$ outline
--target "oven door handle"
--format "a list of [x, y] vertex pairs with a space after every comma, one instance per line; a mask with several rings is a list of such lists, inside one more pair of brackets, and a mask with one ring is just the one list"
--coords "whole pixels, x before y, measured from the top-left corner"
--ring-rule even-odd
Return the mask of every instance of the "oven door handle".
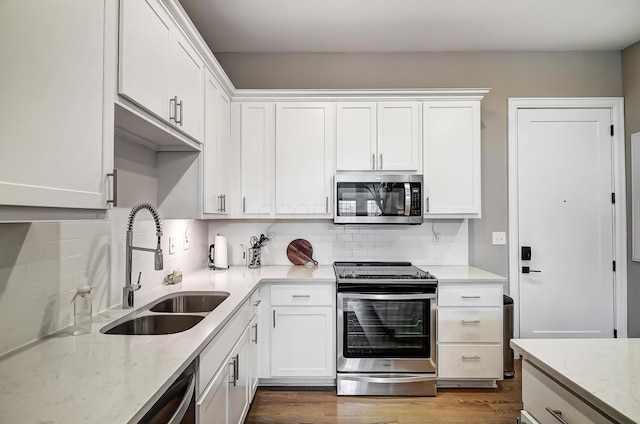
[[360, 293], [337, 293], [344, 299], [351, 299], [374, 300], [414, 300], [435, 299], [437, 295], [434, 293], [425, 293], [403, 294], [382, 294]]
[[343, 376], [340, 378], [345, 378], [350, 380], [370, 383], [385, 384], [385, 383], [396, 384], [413, 382], [417, 382], [432, 381], [436, 379], [435, 374], [431, 374], [423, 376], [417, 376], [395, 377], [381, 377], [359, 376], [347, 375], [349, 376]]

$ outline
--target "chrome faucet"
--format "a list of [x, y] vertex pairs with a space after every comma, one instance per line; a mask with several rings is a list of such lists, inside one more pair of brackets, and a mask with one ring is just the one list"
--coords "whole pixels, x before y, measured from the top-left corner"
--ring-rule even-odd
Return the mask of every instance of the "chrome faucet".
[[[161, 246], [162, 229], [159, 214], [155, 207], [149, 203], [142, 203], [133, 207], [128, 218], [128, 225], [126, 235], [126, 261], [125, 284], [123, 290], [123, 298], [122, 305], [123, 309], [129, 309], [134, 307], [134, 291], [141, 289], [140, 278], [140, 272], [137, 284], [132, 284], [132, 256], [133, 250], [145, 251], [154, 253], [154, 260], [155, 270], [163, 270], [163, 256]], [[135, 216], [141, 209], [145, 209], [149, 210], [153, 217], [156, 226], [157, 246], [155, 249], [149, 248], [145, 248], [133, 246], [133, 225]]]

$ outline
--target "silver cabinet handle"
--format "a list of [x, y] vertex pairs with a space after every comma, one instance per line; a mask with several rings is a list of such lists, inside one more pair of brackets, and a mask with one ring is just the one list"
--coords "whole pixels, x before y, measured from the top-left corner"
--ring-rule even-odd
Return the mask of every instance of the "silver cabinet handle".
[[[177, 110], [177, 96], [174, 96], [174, 97], [170, 99], [169, 120], [174, 120], [172, 121], [176, 122]], [[173, 111], [173, 116], [172, 113], [172, 109]]]
[[326, 213], [330, 212], [329, 211], [329, 197], [326, 197], [325, 199]]
[[548, 412], [559, 422], [563, 424], [568, 424], [568, 422], [562, 418], [562, 414], [561, 410], [555, 410], [549, 407], [546, 407], [547, 412]]
[[379, 165], [379, 169], [382, 170], [383, 168], [383, 157], [382, 153], [378, 156], [380, 156]]
[[461, 320], [461, 322], [463, 325], [470, 324], [479, 324], [482, 322], [479, 320]]
[[226, 212], [226, 194], [222, 194], [222, 212]]
[[[175, 123], [181, 125], [179, 126], [183, 126], [183, 102], [181, 99], [180, 101], [176, 103], [176, 114]], [[178, 106], [180, 109], [180, 118], [178, 121], [177, 116], [177, 110]]]
[[257, 344], [258, 344], [258, 325], [257, 323], [253, 325], [255, 332], [255, 336], [254, 343]]
[[228, 365], [231, 367], [230, 381], [229, 382], [233, 384], [234, 388], [236, 385], [236, 367], [235, 363], [236, 363], [236, 357], [232, 358]]
[[222, 212], [222, 195], [218, 195], [217, 198], [218, 207], [217, 210], [218, 212]]
[[273, 327], [275, 330], [276, 326], [276, 312], [277, 311], [273, 310]]
[[[236, 365], [235, 371], [235, 375], [236, 381], [239, 381], [239, 370], [240, 372], [239, 363], [239, 354], [236, 354], [235, 357], [235, 367]], [[236, 385], [234, 382], [234, 386]]]
[[460, 358], [463, 360], [480, 360], [481, 358], [481, 357], [476, 355], [472, 356], [464, 356], [464, 355]]
[[242, 205], [243, 213], [247, 212], [246, 211], [246, 197], [243, 196], [243, 207]]
[[462, 295], [461, 298], [464, 299], [480, 299], [481, 297], [482, 296], [476, 295], [469, 296], [467, 295]]
[[113, 207], [117, 207], [118, 205], [117, 199], [118, 185], [117, 169], [114, 168], [112, 172], [113, 173], [107, 173], [108, 178], [109, 177], [113, 177], [112, 194], [112, 199], [107, 200], [107, 204], [108, 203], [112, 204]]
[[372, 154], [371, 166], [374, 171], [375, 169], [375, 153]]
[[426, 201], [426, 212], [428, 213], [430, 210], [430, 198], [431, 197], [427, 196]]
[[293, 296], [292, 294], [292, 298], [311, 298], [311, 295], [298, 295], [294, 294]]

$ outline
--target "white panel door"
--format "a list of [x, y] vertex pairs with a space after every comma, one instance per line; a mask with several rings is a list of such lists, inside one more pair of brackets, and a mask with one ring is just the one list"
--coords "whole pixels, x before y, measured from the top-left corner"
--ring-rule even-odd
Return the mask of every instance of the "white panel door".
[[243, 334], [231, 355], [230, 362], [232, 369], [229, 382], [229, 424], [242, 424], [248, 411], [249, 405], [248, 395], [249, 391], [249, 372], [251, 365], [249, 359], [249, 332], [246, 328]]
[[205, 141], [203, 149], [204, 153], [204, 174], [203, 213], [226, 215], [227, 211], [226, 207], [228, 188], [228, 165], [229, 158], [228, 154], [230, 139], [230, 103], [229, 98], [220, 86], [220, 84], [211, 71], [207, 69], [205, 85]]
[[204, 62], [197, 52], [183, 35], [176, 29], [174, 36], [172, 63], [173, 68], [172, 77], [171, 96], [175, 96], [177, 100], [173, 122], [178, 128], [198, 141], [203, 141], [203, 127], [204, 91], [203, 87], [204, 79]]
[[119, 93], [161, 118], [169, 121], [170, 75], [170, 59], [172, 38], [172, 30], [175, 26], [165, 9], [157, 0], [144, 0], [128, 1], [122, 0], [120, 6]]
[[204, 424], [228, 424], [229, 396], [229, 371], [231, 368], [226, 362], [207, 385], [205, 390], [196, 403], [196, 422]]
[[378, 106], [378, 151], [376, 168], [382, 170], [393, 170], [416, 171], [420, 169], [421, 152], [420, 145], [420, 102], [380, 102]]
[[0, 204], [7, 205], [67, 208], [106, 209], [106, 173], [111, 172], [113, 164], [113, 104], [104, 98], [110, 94], [104, 92], [111, 71], [105, 68], [105, 43], [108, 32], [105, 28], [105, 1], [62, 0], [54, 2], [22, 1], [5, 1], [0, 7], [0, 87], [2, 101], [0, 105]]
[[273, 103], [242, 103], [241, 108], [240, 124], [241, 156], [241, 179], [242, 201], [241, 210], [244, 215], [270, 215], [273, 211], [273, 198], [272, 194], [274, 181], [274, 154], [275, 120]]
[[444, 101], [440, 102], [424, 102], [423, 107], [424, 180], [425, 215], [430, 217], [458, 215], [479, 217], [481, 210], [481, 183], [480, 105], [480, 101]]
[[328, 103], [281, 103], [276, 105], [276, 213], [288, 215], [316, 215], [329, 216], [333, 173], [333, 134], [332, 105]]
[[334, 362], [335, 354], [333, 346], [334, 330], [333, 307], [274, 307], [272, 311], [271, 350], [271, 377], [297, 376], [308, 377], [330, 377], [334, 375]]
[[336, 139], [337, 158], [336, 169], [342, 171], [376, 170], [377, 156], [377, 108], [375, 102], [337, 102]]
[[[517, 143], [519, 246], [531, 246], [531, 260], [519, 260], [520, 336], [524, 338], [583, 337], [612, 337], [614, 326], [614, 278], [613, 265], [614, 227], [612, 197], [612, 145], [610, 109], [519, 109], [518, 115]], [[529, 267], [530, 273], [523, 273], [524, 267]]]

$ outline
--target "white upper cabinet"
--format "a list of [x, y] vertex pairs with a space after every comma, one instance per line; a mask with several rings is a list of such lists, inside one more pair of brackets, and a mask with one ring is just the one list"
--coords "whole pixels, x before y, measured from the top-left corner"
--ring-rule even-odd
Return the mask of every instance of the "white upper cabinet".
[[481, 141], [480, 101], [436, 101], [423, 103], [424, 180], [425, 217], [431, 218], [456, 216], [470, 218], [479, 218], [481, 211], [481, 159], [480, 155]]
[[420, 103], [412, 101], [396, 102], [338, 102], [337, 107], [337, 159], [336, 168], [340, 171], [364, 171], [368, 170], [401, 171], [419, 171], [421, 159], [420, 152]]
[[222, 88], [220, 84], [211, 71], [206, 69], [205, 94], [205, 144], [203, 150], [204, 155], [203, 212], [207, 214], [217, 214], [226, 215], [228, 211], [227, 206], [229, 169], [228, 171], [230, 134], [230, 98]]
[[[53, 2], [6, 1], [0, 7], [0, 91], [2, 95], [0, 106], [0, 156], [3, 160], [0, 169], [0, 206], [62, 208], [67, 209], [106, 210], [110, 179], [105, 175], [113, 170], [113, 97], [109, 95], [115, 90], [115, 62], [109, 62], [110, 53], [115, 51], [115, 12], [108, 1], [61, 0]], [[25, 211], [14, 218], [18, 220], [30, 219]], [[0, 220], [14, 220], [9, 216], [1, 210]], [[52, 219], [42, 214], [38, 219]]]
[[120, 1], [120, 49], [119, 72], [119, 93], [146, 110], [198, 141], [202, 141], [204, 130], [204, 62], [177, 25], [163, 5], [156, 0]]
[[240, 132], [241, 154], [241, 210], [242, 216], [258, 215], [257, 216], [271, 215], [273, 211], [274, 161], [274, 144], [275, 128], [274, 103], [244, 103], [240, 105]]
[[276, 190], [276, 215], [311, 215], [321, 217], [332, 216], [330, 207], [333, 175], [333, 104], [318, 102], [292, 102], [288, 103], [276, 103], [276, 158], [275, 162]]

